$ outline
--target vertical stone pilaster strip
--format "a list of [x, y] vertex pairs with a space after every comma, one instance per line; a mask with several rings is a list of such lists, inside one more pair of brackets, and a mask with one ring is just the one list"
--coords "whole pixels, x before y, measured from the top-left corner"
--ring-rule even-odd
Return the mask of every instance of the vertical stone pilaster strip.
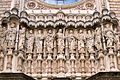
[[11, 3], [11, 9], [15, 7], [16, 0], [12, 0]]

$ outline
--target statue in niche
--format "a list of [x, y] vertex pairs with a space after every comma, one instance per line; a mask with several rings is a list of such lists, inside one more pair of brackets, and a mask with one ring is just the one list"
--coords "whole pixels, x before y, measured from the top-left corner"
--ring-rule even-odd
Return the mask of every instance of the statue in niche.
[[45, 38], [45, 42], [46, 48], [47, 53], [53, 53], [54, 43], [54, 33], [53, 35], [52, 30], [48, 30], [48, 34]]
[[4, 27], [0, 27], [0, 50], [4, 48], [3, 47], [6, 45], [4, 44], [5, 38], [5, 34], [6, 28]]
[[100, 28], [97, 27], [96, 29], [95, 42], [95, 46], [97, 50], [103, 49], [102, 48], [101, 37], [101, 33]]
[[37, 35], [35, 44], [36, 46], [36, 52], [38, 53], [42, 53], [43, 47], [43, 40], [42, 31], [40, 30], [38, 30], [38, 34]]
[[70, 53], [75, 53], [77, 43], [76, 42], [76, 38], [73, 33], [73, 30], [71, 30], [69, 31], [68, 40], [68, 44]]
[[106, 35], [107, 47], [114, 46], [114, 35], [112, 31], [107, 31], [105, 37]]
[[79, 54], [82, 50], [82, 48], [84, 48], [85, 41], [84, 38], [84, 34], [82, 30], [79, 30], [78, 41], [78, 48]]
[[88, 52], [90, 53], [94, 51], [93, 49], [94, 43], [94, 39], [93, 35], [90, 30], [88, 30], [87, 41]]
[[59, 29], [57, 35], [57, 43], [58, 49], [58, 53], [64, 53], [64, 34], [62, 33], [62, 29]]
[[27, 51], [28, 53], [32, 53], [33, 51], [33, 47], [34, 39], [33, 32], [34, 31], [30, 30], [28, 35], [27, 38]]
[[20, 50], [24, 48], [25, 38], [25, 28], [24, 27], [20, 30], [19, 41], [19, 48]]
[[8, 47], [14, 47], [16, 35], [16, 30], [15, 26], [16, 28], [16, 23], [15, 22], [11, 22], [10, 25], [10, 29], [7, 30], [6, 35], [6, 40]]

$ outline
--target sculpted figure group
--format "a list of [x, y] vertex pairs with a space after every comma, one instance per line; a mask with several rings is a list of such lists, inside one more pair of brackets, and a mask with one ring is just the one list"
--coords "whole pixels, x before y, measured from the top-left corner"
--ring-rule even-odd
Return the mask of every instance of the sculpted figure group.
[[34, 43], [35, 41], [35, 46], [37, 54], [38, 53], [43, 53], [44, 45], [46, 48], [45, 47], [46, 53], [53, 53], [54, 49], [54, 46], [56, 40], [57, 45], [56, 43], [58, 53], [64, 53], [65, 45], [65, 40], [67, 40], [69, 44], [68, 44], [70, 51], [70, 52], [74, 52], [74, 51], [76, 47], [76, 43], [77, 45], [76, 40], [77, 40], [74, 35], [73, 32], [73, 30], [71, 30], [69, 31], [69, 35], [66, 37], [65, 37], [62, 29], [59, 29], [55, 35], [51, 29], [49, 30], [48, 30], [46, 35], [44, 37], [42, 30], [38, 30], [38, 32], [36, 36], [34, 36], [32, 31], [30, 30], [27, 36], [27, 49], [28, 53], [34, 52], [33, 51]]
[[[48, 53], [54, 53], [55, 45], [57, 49], [57, 53], [65, 53], [66, 46], [68, 46], [68, 52], [71, 53], [76, 53], [77, 50], [79, 54], [80, 53], [84, 50], [84, 47], [86, 47], [88, 52], [90, 53], [95, 50], [93, 49], [96, 48], [97, 50], [102, 49], [102, 39], [100, 30], [101, 32], [100, 28], [96, 28], [95, 32], [91, 30], [84, 31], [81, 29], [80, 28], [77, 32], [77, 35], [75, 35], [75, 30], [73, 29], [66, 29], [68, 30], [58, 29], [55, 33], [53, 29], [50, 29], [46, 30], [46, 34], [45, 31], [41, 29], [42, 30], [37, 30], [36, 35], [34, 33], [36, 32], [33, 30], [27, 30], [27, 34], [26, 31], [26, 29], [23, 27], [19, 32], [19, 43], [18, 45], [19, 49], [24, 49], [26, 45], [26, 47], [27, 53], [33, 53], [34, 50], [36, 50], [36, 53], [44, 53], [45, 50], [47, 54]], [[10, 23], [11, 27], [11, 28], [5, 31], [5, 35], [1, 35], [1, 41], [0, 43], [6, 43], [8, 47], [9, 46], [13, 47], [15, 45], [16, 33], [16, 28], [13, 27], [17, 26], [13, 23]], [[105, 33], [105, 41], [107, 46], [114, 46], [115, 41], [114, 36], [114, 34], [110, 31], [109, 31]], [[69, 32], [66, 34], [65, 30]], [[5, 38], [2, 38], [3, 36]]]
[[[45, 58], [47, 61], [48, 59], [51, 60], [53, 56], [54, 58], [54, 52], [56, 55], [54, 59], [63, 58], [63, 59], [57, 62], [63, 62], [59, 64], [62, 64], [64, 68], [70, 65], [73, 63], [72, 65], [77, 64], [74, 62], [77, 62], [74, 60], [80, 59], [82, 65], [82, 69], [81, 69], [84, 73], [86, 64], [89, 68], [89, 64], [94, 63], [92, 66], [91, 64], [91, 69], [94, 73], [95, 57], [95, 54], [96, 56], [95, 50], [101, 54], [98, 54], [100, 61], [101, 59], [102, 70], [104, 66], [104, 57], [100, 55], [105, 55], [101, 53], [100, 53], [104, 46], [102, 41], [104, 36], [104, 38], [106, 47], [110, 47], [115, 45], [115, 37], [114, 32], [113, 32], [110, 30], [106, 30], [103, 36], [100, 28], [96, 28], [95, 30], [89, 30], [91, 29], [86, 30], [80, 29], [77, 30], [73, 29], [38, 29], [34, 30], [30, 29], [25, 29], [27, 28], [23, 27], [19, 30], [18, 45], [18, 50], [21, 50], [17, 52], [19, 53], [18, 60], [18, 70], [21, 71], [22, 71], [24, 58], [24, 53], [28, 53], [26, 55], [28, 67], [28, 72], [31, 73], [31, 66], [35, 66], [37, 65], [38, 69], [40, 69], [39, 73], [41, 73], [42, 70], [41, 65], [45, 63], [47, 65], [47, 62], [49, 62], [51, 66], [53, 64], [51, 61], [43, 62], [42, 61], [44, 57], [44, 55], [46, 55]], [[8, 52], [7, 59], [9, 60], [7, 63], [7, 68], [10, 69], [12, 68], [12, 62], [13, 56], [12, 54], [15, 47], [16, 41], [17, 32], [15, 26], [16, 28], [16, 24], [12, 23], [9, 24], [11, 25], [9, 29], [5, 28], [3, 28], [0, 30], [2, 35], [0, 35], [0, 42], [1, 46], [0, 49], [4, 46], [1, 44], [6, 44]], [[92, 60], [89, 62], [85, 62], [86, 54], [87, 53], [88, 53], [88, 57]], [[70, 64], [65, 63], [67, 64], [64, 65], [65, 61], [64, 61], [66, 57], [66, 59], [71, 59]], [[33, 65], [35, 64], [33, 58], [35, 58], [37, 59], [37, 63], [39, 63], [40, 64]], [[72, 71], [75, 72], [75, 66], [72, 67], [74, 67]], [[66, 72], [62, 69], [63, 71], [61, 72]], [[3, 61], [0, 63], [3, 64]], [[112, 63], [111, 61], [111, 65], [112, 67]], [[5, 55], [0, 54], [3, 56]], [[0, 67], [1, 69], [3, 68], [1, 67]], [[1, 31], [4, 30], [3, 32]], [[108, 49], [109, 50], [112, 48]], [[78, 52], [78, 56], [77, 54]], [[67, 62], [69, 63], [69, 61]], [[45, 67], [47, 68], [47, 66]], [[56, 49], [56, 52], [55, 51]], [[111, 51], [112, 53], [112, 50]]]

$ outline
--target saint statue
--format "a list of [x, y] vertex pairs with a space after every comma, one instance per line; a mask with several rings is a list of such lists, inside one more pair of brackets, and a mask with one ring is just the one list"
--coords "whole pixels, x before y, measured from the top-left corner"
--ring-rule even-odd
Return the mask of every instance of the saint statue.
[[35, 44], [36, 46], [36, 52], [38, 53], [42, 53], [43, 47], [43, 38], [41, 30], [38, 30], [38, 34], [37, 35]]
[[87, 41], [88, 52], [90, 53], [94, 51], [93, 49], [94, 43], [94, 39], [93, 35], [90, 30], [88, 30]]
[[11, 22], [10, 25], [10, 30], [9, 28], [6, 32], [6, 40], [8, 47], [14, 47], [15, 43], [16, 35], [16, 27], [15, 29], [16, 25], [14, 22]]
[[19, 49], [23, 49], [24, 48], [25, 38], [25, 28], [24, 27], [20, 30], [19, 41]]
[[107, 46], [107, 47], [114, 46], [114, 36], [113, 32], [109, 31], [106, 33]]
[[84, 34], [82, 30], [79, 30], [78, 41], [78, 51], [81, 52], [81, 49], [84, 48], [85, 41], [84, 38]]
[[52, 32], [52, 30], [48, 30], [48, 34], [45, 38], [46, 51], [49, 53], [53, 53], [54, 43], [54, 36]]
[[69, 31], [68, 40], [68, 44], [70, 53], [74, 53], [76, 48], [76, 38], [73, 33], [73, 30], [71, 30]]
[[58, 53], [64, 53], [64, 34], [62, 33], [62, 29], [59, 29], [57, 35], [57, 43], [58, 49]]
[[34, 31], [30, 30], [28, 35], [27, 38], [27, 51], [28, 53], [32, 53], [33, 51], [33, 47], [34, 39], [33, 32]]

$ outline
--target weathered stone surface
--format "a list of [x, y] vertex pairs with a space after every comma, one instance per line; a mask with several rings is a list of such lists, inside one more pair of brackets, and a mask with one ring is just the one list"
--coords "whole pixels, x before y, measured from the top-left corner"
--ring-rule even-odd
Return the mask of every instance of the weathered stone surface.
[[[61, 78], [53, 78], [56, 77], [64, 77], [68, 76], [72, 78], [79, 77], [91, 76], [98, 72], [105, 71], [120, 71], [120, 39], [119, 41], [120, 36], [118, 31], [119, 25], [117, 18], [119, 17], [119, 10], [120, 4], [119, 0], [103, 0], [99, 0], [99, 2], [94, 2], [98, 0], [94, 0], [81, 0], [80, 4], [75, 4], [67, 5], [62, 8], [59, 6], [54, 6], [40, 3], [39, 0], [29, 0], [26, 2], [22, 2], [24, 0], [15, 0], [16, 1], [15, 7], [18, 7], [18, 9], [14, 8], [10, 10], [11, 5], [11, 1], [15, 1], [13, 0], [0, 0], [0, 18], [2, 18], [0, 30], [0, 72], [20, 72], [25, 73], [39, 79], [43, 78], [47, 79], [52, 78], [59, 80]], [[103, 9], [106, 5], [103, 3], [106, 1], [110, 4], [110, 10]], [[95, 11], [96, 7], [98, 7], [98, 11], [100, 6], [103, 11], [104, 12], [100, 12]], [[9, 10], [9, 13], [6, 12], [6, 15], [2, 16], [1, 14], [8, 10]], [[118, 15], [116, 16], [111, 11], [113, 11]], [[22, 12], [21, 11], [22, 8], [24, 8]], [[22, 3], [19, 5], [20, 1]], [[98, 3], [101, 5], [96, 5]]]
[[0, 73], [0, 80], [36, 80], [34, 79], [33, 78], [26, 75], [22, 73]]
[[96, 74], [85, 80], [120, 80], [120, 72], [100, 72]]

